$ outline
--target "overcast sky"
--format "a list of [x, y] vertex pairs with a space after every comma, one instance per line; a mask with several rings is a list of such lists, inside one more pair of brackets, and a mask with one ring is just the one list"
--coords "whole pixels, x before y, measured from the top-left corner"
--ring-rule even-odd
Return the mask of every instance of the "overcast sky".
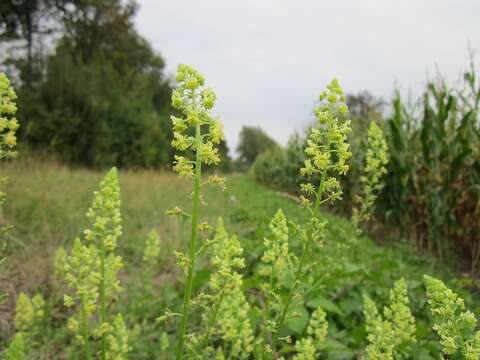
[[455, 82], [468, 64], [468, 44], [477, 52], [476, 63], [480, 64], [480, 0], [329, 0], [140, 0], [140, 9], [136, 19], [137, 28], [165, 58], [169, 75], [174, 73], [179, 62], [192, 65], [202, 72], [217, 94], [218, 102], [214, 110], [222, 119], [225, 125], [227, 142], [231, 149], [235, 148], [240, 130], [243, 125], [261, 126], [280, 143], [285, 144], [293, 131], [303, 129], [312, 120], [311, 109], [319, 93], [332, 77], [338, 78], [346, 92], [354, 93], [366, 89], [389, 100], [396, 85], [405, 93], [419, 94], [428, 75], [435, 75], [437, 66], [448, 81]]

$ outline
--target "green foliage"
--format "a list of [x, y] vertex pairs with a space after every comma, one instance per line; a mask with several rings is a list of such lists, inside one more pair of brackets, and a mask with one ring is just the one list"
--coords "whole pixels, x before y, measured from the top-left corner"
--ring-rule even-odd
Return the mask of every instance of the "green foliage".
[[[27, 46], [26, 58], [23, 52], [14, 52], [15, 56], [7, 61], [6, 65], [13, 65], [12, 74], [19, 74], [16, 84], [19, 95], [19, 116], [24, 124], [19, 135], [34, 151], [54, 152], [60, 160], [92, 167], [120, 166], [125, 167], [167, 167], [172, 159], [172, 152], [169, 144], [172, 136], [168, 116], [171, 111], [169, 99], [172, 86], [164, 71], [164, 59], [154, 52], [148, 42], [136, 32], [133, 21], [137, 8], [136, 1], [57, 1], [44, 0], [40, 1], [11, 1], [1, 5], [0, 27], [6, 29], [4, 41], [23, 39]], [[44, 42], [52, 44], [52, 53], [44, 52]], [[52, 27], [57, 31], [51, 36]]]
[[99, 55], [85, 62], [76, 56], [75, 50], [65, 46], [48, 59], [45, 78], [32, 89], [21, 89], [22, 101], [21, 117], [26, 120], [22, 136], [35, 149], [44, 149], [59, 154], [60, 159], [88, 166], [101, 167], [116, 165], [126, 167], [166, 167], [171, 158], [169, 144], [171, 133], [168, 123], [169, 102], [163, 94], [171, 88], [162, 75], [162, 68], [146, 62], [143, 66], [153, 68], [147, 71], [136, 70], [136, 78], [127, 83], [124, 74], [117, 71], [109, 59]]
[[266, 151], [256, 157], [255, 160], [249, 170], [249, 176], [260, 183], [269, 185], [274, 188], [288, 191], [294, 193], [298, 192], [301, 183], [305, 182], [305, 178], [299, 175], [300, 169], [303, 165], [306, 158], [304, 151], [305, 147], [304, 141], [299, 135], [293, 135], [290, 139], [285, 149], [279, 146]]
[[[319, 305], [325, 311], [328, 322], [328, 335], [318, 351], [318, 357], [352, 359], [361, 354], [367, 345], [364, 319], [362, 315], [362, 295], [365, 291], [375, 302], [380, 310], [389, 305], [389, 292], [395, 280], [404, 277], [409, 287], [410, 305], [417, 324], [417, 345], [412, 352], [412, 358], [439, 359], [441, 349], [430, 323], [422, 275], [426, 273], [442, 279], [465, 299], [466, 306], [478, 314], [479, 301], [472, 289], [473, 283], [451, 271], [450, 267], [431, 258], [415, 255], [410, 247], [398, 241], [382, 247], [366, 236], [359, 236], [347, 219], [322, 210], [318, 215], [328, 221], [324, 243], [311, 254], [315, 266], [310, 267], [309, 281], [304, 282], [303, 308], [294, 306], [280, 335], [281, 355], [288, 359], [295, 355], [295, 342], [307, 336], [309, 318]], [[168, 308], [174, 313], [182, 302], [182, 273], [173, 270], [172, 250], [181, 248], [184, 238], [189, 236], [189, 218], [173, 218], [160, 216], [176, 204], [187, 209], [190, 199], [185, 197], [191, 190], [189, 184], [168, 173], [121, 171], [123, 234], [117, 250], [125, 264], [122, 276], [122, 290], [115, 305], [115, 311], [121, 313], [129, 329], [130, 359], [173, 358], [176, 323], [157, 324], [154, 320]], [[15, 201], [6, 203], [5, 215], [13, 225], [12, 239], [28, 239], [28, 245], [14, 244], [5, 276], [14, 279], [17, 272], [28, 273], [28, 279], [12, 284], [27, 287], [32, 295], [37, 288], [51, 289], [53, 279], [42, 275], [47, 263], [53, 263], [53, 249], [62, 244], [69, 250], [74, 234], [80, 234], [87, 224], [84, 214], [91, 200], [89, 194], [101, 179], [101, 174], [80, 168], [71, 169], [54, 163], [24, 163], [25, 159], [13, 164], [7, 164], [4, 170], [10, 174], [12, 181], [9, 192]], [[259, 290], [265, 281], [258, 268], [264, 250], [263, 241], [269, 234], [268, 225], [278, 208], [282, 208], [285, 218], [303, 224], [309, 220], [309, 211], [299, 211], [297, 203], [240, 175], [228, 177], [228, 189], [224, 194], [217, 188], [205, 187], [201, 196], [208, 206], [203, 208], [203, 218], [212, 224], [222, 215], [230, 239], [235, 232], [242, 248], [245, 268], [237, 271], [243, 278], [242, 290], [249, 305], [248, 317], [257, 341], [262, 320]], [[33, 351], [32, 358], [52, 358], [82, 355], [73, 347], [63, 321], [71, 313], [52, 294], [45, 302], [54, 309], [46, 312], [47, 334]], [[156, 266], [151, 285], [146, 287], [144, 253], [146, 236], [155, 225], [161, 240], [161, 260]], [[196, 271], [195, 293], [213, 294], [207, 284], [213, 271], [211, 250], [207, 245]], [[199, 314], [212, 314], [211, 307], [206, 312], [194, 305], [188, 333], [203, 334], [205, 324]], [[289, 223], [289, 253], [298, 256], [300, 252], [298, 237], [293, 227]], [[222, 342], [218, 335], [213, 335], [209, 344], [218, 347]], [[8, 346], [4, 337], [0, 348]], [[258, 345], [252, 357], [258, 358]], [[344, 247], [353, 241], [356, 247]], [[171, 345], [165, 348], [165, 338]]]
[[478, 157], [479, 141], [478, 116], [480, 94], [476, 75], [473, 67], [465, 75], [464, 87], [458, 89], [450, 88], [443, 82], [430, 82], [419, 102], [422, 111], [414, 112], [401, 101], [399, 94], [393, 101], [393, 115], [387, 119], [387, 140], [391, 156], [385, 188], [378, 201], [385, 215], [384, 219], [400, 227], [411, 237], [417, 240], [417, 245], [444, 256], [454, 254], [470, 257], [473, 269], [478, 261], [478, 234], [479, 168]]
[[[349, 139], [352, 146], [353, 159], [350, 163], [352, 170], [342, 183], [343, 209], [349, 212], [353, 207], [353, 222], [364, 222], [374, 216], [387, 225], [398, 228], [403, 236], [414, 240], [418, 248], [424, 248], [440, 256], [459, 255], [470, 260], [473, 270], [480, 259], [480, 248], [478, 238], [480, 227], [478, 186], [480, 182], [478, 113], [480, 104], [479, 82], [472, 63], [471, 69], [465, 74], [463, 85], [457, 88], [450, 88], [442, 81], [430, 82], [418, 102], [419, 108], [406, 105], [397, 92], [392, 102], [391, 115], [383, 120], [381, 116], [381, 103], [368, 96], [349, 97], [352, 104], [353, 132]], [[257, 158], [251, 169], [252, 178], [272, 187], [296, 193], [295, 184], [300, 180], [296, 170], [303, 156], [295, 149], [309, 146], [301, 141], [282, 149], [269, 152]], [[372, 177], [372, 152], [368, 150], [368, 131], [370, 123], [376, 123], [384, 132], [386, 145], [377, 141], [377, 150], [388, 149], [388, 166], [385, 155], [378, 159], [384, 164], [378, 166], [380, 173], [384, 173], [383, 167], [387, 167], [387, 174], [380, 178]], [[376, 212], [370, 205], [374, 197], [376, 201]], [[319, 179], [313, 179], [312, 183], [317, 184]]]
[[[182, 117], [172, 116], [174, 131], [173, 146], [184, 153], [175, 157], [174, 170], [183, 178], [194, 179], [193, 192], [190, 199], [180, 201], [178, 205], [193, 204], [191, 214], [177, 206], [167, 212], [173, 216], [169, 227], [178, 230], [160, 236], [162, 246], [184, 247], [183, 238], [189, 234], [188, 255], [177, 251], [177, 261], [185, 274], [171, 271], [172, 259], [158, 261], [160, 241], [155, 231], [144, 242], [147, 233], [138, 229], [164, 228], [154, 225], [158, 212], [167, 206], [165, 198], [152, 196], [159, 189], [151, 190], [160, 177], [145, 173], [141, 183], [129, 183], [136, 174], [125, 172], [122, 182], [129, 190], [132, 206], [153, 203], [147, 211], [152, 213], [148, 224], [138, 222], [138, 214], [127, 205], [127, 224], [138, 231], [129, 243], [117, 244], [122, 231], [119, 188], [116, 170], [112, 169], [101, 183], [88, 212], [83, 240], [77, 239], [69, 253], [58, 249], [54, 263], [55, 274], [64, 277], [70, 290], [64, 296], [64, 308], [50, 299], [20, 297], [18, 307], [18, 332], [6, 354], [37, 357], [59, 356], [74, 357], [112, 359], [174, 357], [170, 339], [176, 340], [175, 356], [179, 359], [300, 359], [331, 358], [352, 359], [365, 351], [370, 359], [439, 358], [442, 347], [444, 354], [474, 359], [478, 357], [476, 323], [473, 313], [466, 311], [463, 301], [440, 282], [427, 277], [425, 281], [435, 330], [440, 336], [440, 344], [436, 341], [430, 328], [421, 273], [442, 272], [430, 263], [411, 254], [409, 247], [380, 248], [346, 221], [323, 212], [321, 207], [341, 199], [343, 190], [339, 179], [348, 172], [351, 154], [347, 137], [351, 129], [343, 92], [335, 79], [320, 96], [320, 103], [315, 110], [319, 123], [310, 130], [304, 154], [300, 202], [305, 211], [299, 211], [298, 204], [287, 200], [240, 177], [231, 177], [233, 196], [222, 196], [206, 185], [217, 185], [224, 191], [226, 180], [216, 175], [202, 177], [202, 165], [216, 165], [220, 160], [218, 146], [223, 136], [221, 123], [209, 115], [216, 99], [213, 90], [204, 87], [204, 79], [195, 69], [181, 64], [177, 76], [179, 87], [173, 92], [172, 103]], [[366, 199], [376, 194], [386, 161], [385, 146], [379, 128], [372, 124], [366, 163], [366, 185], [375, 190]], [[164, 174], [163, 195], [174, 195], [169, 206], [181, 192], [189, 193], [191, 186]], [[221, 214], [240, 236], [228, 235], [223, 220], [219, 220], [213, 238], [208, 220]], [[125, 284], [129, 291], [121, 295], [118, 272], [123, 262], [116, 251], [126, 255]], [[56, 336], [43, 336], [39, 344], [31, 337], [37, 317], [42, 318], [43, 333]], [[68, 317], [66, 328], [74, 332], [76, 343], [66, 347], [70, 340], [61, 324]], [[66, 208], [75, 199], [73, 195], [59, 204]], [[402, 277], [408, 278], [412, 298], [407, 297], [407, 283]], [[361, 317], [363, 294], [366, 325]], [[52, 211], [47, 200], [41, 208]], [[83, 345], [82, 353], [77, 352], [75, 344]], [[463, 284], [472, 285], [463, 280], [455, 285], [457, 289]], [[143, 196], [140, 188], [153, 192]], [[71, 222], [79, 228], [85, 223]], [[65, 181], [70, 189], [74, 181]], [[368, 200], [369, 210], [374, 200]]]
[[239, 142], [237, 149], [242, 168], [247, 169], [252, 165], [257, 157], [268, 150], [277, 148], [278, 146], [276, 142], [267, 135], [261, 128], [244, 126], [240, 132], [239, 137]]

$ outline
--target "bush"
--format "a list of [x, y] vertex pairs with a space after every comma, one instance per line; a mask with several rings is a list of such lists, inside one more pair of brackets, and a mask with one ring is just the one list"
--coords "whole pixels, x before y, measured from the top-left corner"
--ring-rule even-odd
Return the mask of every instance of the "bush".
[[249, 168], [253, 163], [257, 156], [270, 149], [278, 147], [278, 144], [265, 133], [261, 128], [244, 126], [241, 131], [239, 137], [239, 143], [237, 147], [237, 150], [239, 154], [239, 162], [240, 168], [244, 170]]

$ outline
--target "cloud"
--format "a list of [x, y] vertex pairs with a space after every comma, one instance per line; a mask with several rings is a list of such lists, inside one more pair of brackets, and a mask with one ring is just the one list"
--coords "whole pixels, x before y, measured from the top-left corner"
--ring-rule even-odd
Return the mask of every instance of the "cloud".
[[187, 63], [198, 68], [216, 91], [219, 99], [215, 110], [224, 121], [229, 147], [235, 148], [239, 131], [243, 125], [259, 125], [283, 145], [294, 130], [302, 130], [312, 119], [311, 108], [318, 94], [331, 78], [337, 77], [347, 92], [356, 92], [368, 88], [373, 94], [389, 99], [396, 84], [405, 92], [420, 93], [428, 73], [435, 74], [435, 65], [448, 81], [455, 81], [468, 64], [467, 44], [480, 51], [480, 2], [476, 0], [401, 0], [397, 1], [363, 0], [326, 1], [322, 0], [141, 0], [136, 22], [137, 28], [166, 59], [168, 72], [173, 74], [178, 63]]

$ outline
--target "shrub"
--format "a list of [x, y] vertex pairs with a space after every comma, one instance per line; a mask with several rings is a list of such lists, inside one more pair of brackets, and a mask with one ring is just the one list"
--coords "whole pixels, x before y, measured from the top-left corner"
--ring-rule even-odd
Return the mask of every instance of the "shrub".
[[268, 150], [273, 149], [278, 147], [277, 143], [266, 134], [261, 128], [257, 127], [252, 127], [244, 126], [241, 131], [239, 137], [239, 143], [237, 147], [237, 151], [239, 154], [239, 159], [242, 165], [240, 166], [244, 169], [248, 169], [252, 165], [256, 158], [258, 156]]

